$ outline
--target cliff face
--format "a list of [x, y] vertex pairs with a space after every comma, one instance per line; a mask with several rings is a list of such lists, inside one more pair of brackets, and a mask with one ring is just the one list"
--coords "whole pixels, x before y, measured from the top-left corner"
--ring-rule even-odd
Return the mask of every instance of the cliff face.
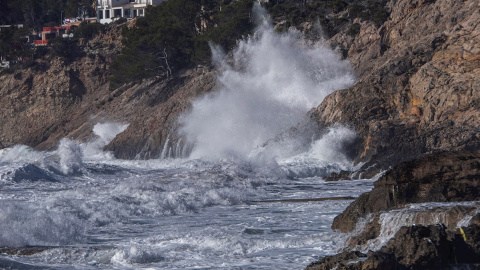
[[2, 109], [0, 113], [0, 140], [5, 148], [16, 144], [23, 144], [45, 149], [52, 148], [63, 137], [74, 135], [82, 125], [88, 122], [89, 117], [94, 114], [99, 103], [103, 96], [109, 93], [107, 84], [108, 72], [108, 65], [120, 50], [119, 27], [113, 27], [110, 33], [100, 35], [88, 42], [80, 41], [83, 45], [78, 47], [75, 53], [79, 55], [74, 61], [48, 55], [26, 69], [17, 70], [13, 73], [0, 73], [0, 102]]
[[[379, 168], [387, 168], [402, 161], [418, 157], [425, 153], [443, 150], [468, 150], [474, 152], [480, 150], [480, 140], [478, 131], [480, 114], [480, 35], [478, 1], [432, 0], [393, 0], [386, 4], [391, 16], [380, 26], [357, 19], [361, 29], [356, 36], [348, 35], [348, 26], [327, 41], [333, 47], [343, 48], [347, 58], [354, 66], [358, 81], [353, 87], [330, 94], [309, 116], [323, 126], [342, 123], [354, 128], [358, 136], [358, 143], [355, 147], [357, 162], [367, 162], [365, 168], [374, 164]], [[69, 63], [53, 56], [26, 70], [17, 71], [13, 74], [0, 73], [0, 106], [0, 146], [7, 147], [21, 143], [44, 149], [53, 148], [61, 137], [69, 137], [82, 140], [90, 138], [93, 124], [103, 121], [117, 121], [130, 123], [130, 127], [107, 147], [119, 158], [158, 157], [163, 149], [173, 147], [178, 138], [175, 133], [177, 116], [187, 108], [193, 98], [215, 88], [215, 71], [209, 67], [198, 67], [183, 71], [169, 80], [150, 79], [136, 85], [126, 85], [114, 90], [108, 90], [109, 65], [121, 49], [121, 26], [114, 25], [110, 31], [82, 44], [82, 56]], [[169, 145], [163, 147], [169, 136]]]
[[[357, 71], [359, 80], [353, 87], [332, 93], [309, 115], [319, 123], [328, 125], [338, 122], [349, 125], [357, 131], [358, 137], [356, 160], [365, 163], [364, 168], [391, 169], [376, 182], [372, 191], [361, 195], [341, 214], [335, 218], [332, 228], [351, 235], [344, 252], [312, 264], [306, 269], [432, 269], [447, 268], [454, 264], [478, 264], [478, 247], [474, 243], [479, 236], [478, 223], [478, 189], [480, 181], [479, 137], [480, 117], [480, 5], [478, 1], [424, 0], [400, 0], [388, 2], [391, 13], [389, 19], [377, 29], [374, 25], [362, 24], [360, 34], [354, 38], [339, 34], [328, 41], [348, 49], [348, 56]], [[376, 249], [365, 254], [353, 250], [366, 251]]]
[[359, 34], [354, 39], [340, 32], [329, 41], [332, 45], [336, 44], [348, 50], [348, 58], [355, 67], [359, 80], [352, 88], [335, 92], [326, 98], [318, 108], [311, 112], [311, 117], [320, 123], [328, 125], [339, 122], [352, 126], [356, 130], [361, 141], [357, 151], [357, 161], [370, 162], [366, 165], [376, 164], [384, 168], [405, 160], [409, 160], [428, 152], [442, 150], [463, 150], [478, 151], [480, 144], [478, 132], [480, 111], [480, 27], [479, 1], [465, 1], [443, 0], [432, 1], [418, 0], [402, 0], [388, 2], [391, 13], [389, 19], [379, 27], [363, 23]]
[[193, 98], [213, 89], [215, 85], [215, 72], [209, 67], [197, 67], [179, 72], [174, 78], [166, 79], [153, 78], [138, 84], [125, 85], [113, 90], [109, 89], [109, 65], [121, 51], [121, 25], [112, 25], [108, 31], [88, 41], [79, 41], [75, 59], [50, 56], [38, 61], [29, 68], [0, 74], [0, 127], [0, 147], [9, 147], [16, 144], [25, 144], [40, 150], [55, 149], [60, 139], [67, 137], [81, 141], [91, 139], [93, 126], [100, 122], [118, 122], [131, 124], [126, 131], [108, 146], [118, 158], [158, 158], [171, 132], [169, 147], [177, 140], [175, 133], [177, 119], [180, 113], [186, 110]]

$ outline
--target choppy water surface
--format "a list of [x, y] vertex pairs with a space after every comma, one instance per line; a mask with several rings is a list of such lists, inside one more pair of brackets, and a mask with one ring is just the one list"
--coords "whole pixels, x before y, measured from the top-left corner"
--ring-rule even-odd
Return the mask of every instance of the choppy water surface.
[[[335, 252], [341, 245], [343, 238], [329, 229], [334, 217], [351, 202], [346, 200], [306, 202], [256, 202], [269, 200], [350, 196], [356, 196], [371, 188], [371, 181], [325, 182], [319, 177], [291, 179], [282, 167], [258, 167], [247, 163], [237, 164], [230, 162], [208, 162], [196, 160], [153, 160], [149, 161], [89, 160], [64, 164], [59, 151], [47, 153], [20, 147], [0, 150], [1, 163], [0, 198], [0, 247], [9, 248], [0, 257], [0, 267], [12, 266], [18, 269], [29, 269], [34, 266], [58, 269], [210, 269], [301, 269], [319, 256]], [[63, 173], [61, 167], [76, 166], [75, 172]]]
[[241, 41], [228, 62], [219, 49], [213, 49], [214, 58], [222, 71], [219, 77], [220, 90], [194, 101], [191, 111], [180, 117], [182, 142], [166, 143], [159, 160], [141, 161], [119, 161], [100, 149], [126, 128], [127, 124], [97, 124], [92, 131], [98, 136], [95, 140], [83, 144], [67, 139], [61, 141], [56, 152], [37, 152], [22, 145], [0, 151], [0, 249], [0, 268], [29, 269], [301, 269], [320, 256], [333, 253], [342, 245], [344, 237], [330, 230], [333, 219], [352, 201], [344, 200], [306, 201], [286, 201], [284, 200], [357, 196], [371, 188], [372, 180], [328, 183], [321, 179], [330, 172], [354, 168], [345, 151], [346, 143], [353, 141], [355, 133], [343, 125], [321, 130], [307, 120], [307, 113], [333, 91], [351, 86], [355, 80], [348, 62], [342, 60], [330, 48], [320, 45], [308, 45], [299, 32], [276, 33], [257, 4], [254, 12], [263, 20], [254, 36]]

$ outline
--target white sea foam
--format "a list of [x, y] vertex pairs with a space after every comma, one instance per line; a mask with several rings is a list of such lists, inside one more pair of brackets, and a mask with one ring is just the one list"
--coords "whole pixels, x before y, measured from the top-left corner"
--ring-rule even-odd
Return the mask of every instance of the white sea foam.
[[57, 150], [57, 154], [59, 155], [60, 159], [60, 168], [63, 173], [67, 175], [75, 173], [80, 171], [83, 166], [83, 153], [80, 145], [76, 142], [66, 138], [61, 140]]
[[[473, 216], [477, 214], [480, 210], [480, 202], [449, 202], [445, 203], [439, 202], [431, 202], [425, 203], [411, 204], [406, 206], [402, 209], [389, 211], [381, 214], [379, 218], [380, 228], [380, 232], [378, 237], [368, 241], [366, 245], [359, 247], [360, 250], [366, 252], [370, 250], [378, 250], [387, 243], [390, 239], [394, 237], [401, 227], [406, 226], [422, 225], [426, 226], [428, 225], [443, 224], [450, 229], [453, 229], [464, 226], [468, 226]], [[358, 230], [362, 229], [360, 224]]]
[[[302, 268], [319, 256], [334, 252], [344, 237], [329, 229], [333, 218], [348, 206], [348, 201], [258, 203], [263, 200], [350, 196], [356, 196], [371, 189], [371, 182], [361, 181], [326, 183], [319, 176], [319, 171], [347, 169], [353, 167], [343, 149], [356, 135], [346, 127], [337, 125], [323, 131], [317, 137], [318, 127], [307, 122], [297, 137], [287, 131], [305, 120], [306, 113], [321, 102], [326, 95], [338, 89], [350, 86], [354, 81], [349, 63], [342, 61], [328, 48], [321, 46], [308, 46], [297, 31], [281, 34], [275, 33], [268, 21], [263, 20], [255, 36], [239, 42], [238, 48], [233, 52], [233, 64], [228, 64], [223, 53], [215, 48], [213, 54], [223, 72], [218, 78], [223, 88], [194, 102], [191, 112], [182, 118], [185, 147], [181, 149], [182, 142], [165, 146], [161, 152], [165, 160], [134, 161], [116, 160], [102, 149], [118, 134], [127, 128], [126, 124], [98, 124], [93, 128], [97, 138], [83, 144], [64, 138], [56, 151], [40, 152], [21, 146], [0, 151], [0, 173], [11, 181], [0, 182], [0, 246], [15, 247], [39, 245], [56, 247], [30, 256], [11, 256], [0, 253], [0, 258], [55, 268], [106, 269], [189, 269], [197, 268], [236, 269], [283, 269]], [[193, 142], [194, 146], [190, 159], [169, 159], [180, 154], [185, 155]], [[285, 171], [308, 177], [286, 178]], [[256, 6], [259, 17], [266, 16]]]
[[42, 162], [45, 157], [45, 153], [36, 151], [32, 148], [28, 146], [22, 145], [16, 145], [10, 148], [0, 149], [0, 164], [24, 163], [35, 163]]
[[104, 122], [106, 123], [99, 123], [94, 126], [93, 131], [96, 137], [90, 141], [86, 143], [81, 144], [83, 154], [87, 159], [92, 160], [102, 160], [111, 159], [114, 157], [111, 153], [103, 151], [103, 148], [115, 138], [119, 134], [126, 130], [129, 124], [122, 123]]
[[345, 146], [353, 142], [356, 136], [355, 132], [344, 126], [336, 125], [327, 129], [327, 133], [323, 135], [320, 139], [313, 141], [309, 150], [303, 153], [290, 157], [278, 160], [280, 166], [289, 173], [289, 176], [298, 177], [325, 176], [341, 170], [354, 170], [355, 168], [354, 164], [346, 154], [347, 150]]
[[[294, 126], [302, 120], [310, 109], [319, 105], [325, 96], [336, 90], [348, 87], [355, 82], [351, 67], [347, 61], [343, 61], [330, 49], [322, 45], [308, 46], [298, 31], [290, 31], [284, 34], [276, 33], [270, 23], [264, 20], [254, 36], [239, 42], [233, 53], [232, 65], [225, 61], [221, 63], [223, 71], [218, 79], [222, 87], [219, 91], [205, 96], [194, 102], [191, 112], [184, 116], [181, 121], [183, 125], [182, 132], [194, 146], [190, 158], [206, 158], [215, 159], [232, 158], [246, 159], [252, 151], [270, 139]], [[219, 58], [223, 53], [216, 52], [213, 46], [215, 58]]]
[[7, 247], [42, 246], [65, 245], [83, 242], [83, 234], [85, 230], [81, 220], [73, 215], [48, 209], [42, 209], [39, 205], [35, 205], [24, 203], [17, 203], [5, 201], [1, 201], [0, 204], [1, 209], [0, 214], [0, 247]]

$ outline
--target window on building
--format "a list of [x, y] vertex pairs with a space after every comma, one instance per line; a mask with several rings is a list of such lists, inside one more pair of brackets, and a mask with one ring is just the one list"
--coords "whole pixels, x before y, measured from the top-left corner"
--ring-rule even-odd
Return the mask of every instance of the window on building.
[[48, 39], [53, 39], [58, 35], [55, 33], [49, 33], [45, 35], [45, 39], [50, 40]]
[[109, 19], [110, 17], [110, 10], [106, 10], [105, 13], [105, 19]]
[[98, 17], [99, 19], [103, 19], [103, 10], [99, 10], [98, 13]]

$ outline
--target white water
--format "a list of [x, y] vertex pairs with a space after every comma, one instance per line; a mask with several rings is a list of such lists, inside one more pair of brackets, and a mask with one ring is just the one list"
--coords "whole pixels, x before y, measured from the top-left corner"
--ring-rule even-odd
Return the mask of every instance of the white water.
[[[195, 102], [191, 112], [183, 116], [183, 134], [193, 150], [189, 159], [167, 159], [144, 161], [117, 160], [100, 150], [128, 125], [101, 123], [93, 127], [97, 138], [90, 142], [81, 144], [64, 138], [55, 152], [38, 152], [22, 145], [0, 151], [0, 246], [15, 250], [0, 255], [0, 268], [12, 267], [18, 269], [121, 269], [302, 269], [320, 256], [335, 253], [344, 241], [344, 236], [331, 231], [332, 220], [351, 202], [347, 200], [307, 202], [261, 202], [257, 201], [356, 196], [370, 189], [372, 181], [324, 182], [322, 177], [333, 171], [355, 168], [343, 150], [356, 136], [345, 126], [335, 126], [320, 132], [314, 124], [305, 121], [306, 113], [331, 92], [351, 85], [354, 81], [349, 64], [339, 59], [330, 49], [320, 46], [307, 46], [298, 32], [277, 35], [266, 21], [260, 27], [255, 37], [240, 42], [234, 53], [233, 64], [228, 64], [218, 51], [214, 53], [223, 71], [219, 78], [222, 89]], [[162, 157], [172, 157], [167, 148], [162, 151]], [[288, 131], [294, 126], [298, 127], [297, 135]], [[33, 250], [33, 254], [25, 255], [20, 253]]]
[[[183, 133], [194, 146], [191, 158], [206, 158], [216, 160], [228, 157], [253, 160], [252, 151], [277, 135], [295, 126], [304, 119], [308, 111], [319, 105], [325, 96], [336, 90], [351, 86], [355, 82], [351, 67], [347, 61], [343, 61], [330, 49], [322, 45], [308, 46], [299, 32], [292, 31], [280, 35], [275, 32], [267, 19], [264, 19], [254, 36], [240, 42], [234, 51], [232, 60], [222, 58], [223, 54], [214, 48], [214, 57], [223, 71], [219, 77], [221, 89], [194, 102], [192, 111], [183, 118]], [[258, 18], [266, 16], [257, 4], [255, 11]]]
[[[266, 200], [351, 196], [357, 196], [371, 188], [371, 181], [325, 182], [319, 177], [288, 179], [286, 168], [294, 169], [296, 164], [289, 166], [286, 160], [281, 166], [252, 164], [247, 162], [216, 162], [180, 159], [140, 161], [127, 161], [110, 158], [98, 160], [99, 156], [110, 157], [108, 153], [98, 153], [90, 157], [84, 153], [91, 150], [91, 143], [81, 144], [65, 139], [54, 152], [38, 152], [23, 146], [0, 150], [0, 246], [15, 250], [0, 255], [0, 268], [27, 269], [126, 269], [302, 269], [320, 256], [335, 253], [344, 241], [344, 236], [331, 231], [330, 226], [334, 217], [344, 209], [350, 201], [296, 202], [255, 202]], [[15, 252], [27, 252], [36, 248], [32, 255], [14, 255]]]
[[[471, 218], [480, 212], [480, 202], [476, 201], [470, 202], [438, 202], [420, 203], [407, 205], [401, 209], [389, 211], [381, 214], [379, 218], [380, 232], [378, 237], [369, 241], [364, 245], [357, 248], [363, 252], [376, 251], [385, 245], [399, 231], [401, 227], [406, 226], [425, 225], [423, 226], [442, 224], [446, 226], [449, 230], [454, 230], [457, 228], [470, 226]], [[360, 222], [357, 230], [362, 230], [362, 222]]]

